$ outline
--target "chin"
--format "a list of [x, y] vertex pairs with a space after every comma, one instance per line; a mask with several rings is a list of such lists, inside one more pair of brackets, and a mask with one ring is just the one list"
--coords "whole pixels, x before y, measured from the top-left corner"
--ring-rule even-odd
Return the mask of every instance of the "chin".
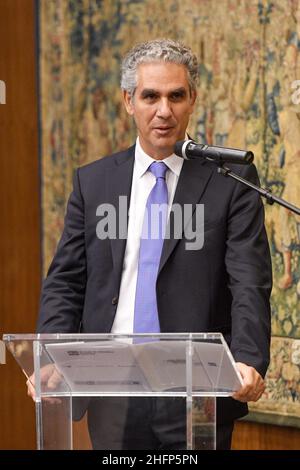
[[158, 138], [157, 137], [156, 144], [159, 146], [164, 147], [162, 146], [172, 147], [172, 146], [174, 147], [176, 142], [181, 139], [176, 138], [173, 136], [165, 136], [167, 137], [162, 136]]

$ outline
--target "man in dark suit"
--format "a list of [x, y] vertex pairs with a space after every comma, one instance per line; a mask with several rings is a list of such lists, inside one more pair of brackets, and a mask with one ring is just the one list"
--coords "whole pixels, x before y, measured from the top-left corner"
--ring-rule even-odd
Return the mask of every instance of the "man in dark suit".
[[[140, 240], [146, 203], [157, 181], [148, 169], [150, 164], [163, 162], [166, 166], [165, 182], [168, 195], [168, 210], [175, 204], [190, 204], [194, 210], [198, 204], [204, 204], [204, 243], [202, 249], [187, 249], [184, 229], [180, 239], [171, 236], [164, 241], [152, 288], [160, 332], [221, 332], [228, 343], [244, 382], [240, 390], [231, 398], [219, 400], [217, 408], [217, 448], [229, 448], [234, 420], [247, 413], [247, 401], [259, 399], [265, 387], [263, 378], [269, 364], [271, 268], [268, 244], [265, 231], [263, 206], [257, 193], [237, 182], [219, 175], [214, 164], [204, 160], [185, 161], [173, 154], [175, 142], [185, 138], [187, 125], [194, 108], [198, 70], [197, 60], [190, 49], [172, 40], [157, 40], [141, 44], [130, 51], [123, 61], [121, 86], [127, 112], [134, 118], [138, 133], [137, 144], [127, 150], [102, 159], [78, 169], [74, 179], [74, 188], [68, 203], [64, 231], [43, 287], [38, 328], [39, 333], [69, 332], [98, 333], [104, 332], [129, 333], [135, 331], [135, 317], [139, 262]], [[119, 196], [127, 197], [130, 206], [126, 238], [120, 236], [121, 222], [117, 224], [116, 237], [98, 237], [103, 205], [110, 204], [117, 210], [117, 221], [124, 220], [124, 215], [119, 213]], [[256, 168], [252, 165], [233, 169], [247, 179], [258, 182]], [[91, 428], [101, 419], [94, 408]], [[195, 209], [190, 223], [198, 225]], [[133, 421], [142, 422], [140, 413]], [[151, 445], [144, 442], [144, 449]], [[172, 214], [168, 222], [172, 226]]]

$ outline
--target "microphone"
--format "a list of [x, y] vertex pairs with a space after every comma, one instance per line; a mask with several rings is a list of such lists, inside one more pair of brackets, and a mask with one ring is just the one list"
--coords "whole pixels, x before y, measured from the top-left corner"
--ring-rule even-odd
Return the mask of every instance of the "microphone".
[[230, 163], [242, 165], [248, 165], [252, 163], [254, 159], [254, 155], [251, 151], [247, 151], [233, 148], [228, 148], [217, 146], [210, 146], [203, 144], [198, 144], [192, 140], [184, 140], [176, 142], [174, 151], [176, 155], [188, 160], [196, 158], [203, 158], [210, 161], [216, 162], [221, 164], [226, 163]]

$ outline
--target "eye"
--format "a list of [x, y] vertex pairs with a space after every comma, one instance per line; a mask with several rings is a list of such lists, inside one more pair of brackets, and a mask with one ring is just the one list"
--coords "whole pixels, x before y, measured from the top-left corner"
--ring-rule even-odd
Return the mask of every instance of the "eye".
[[181, 91], [177, 91], [179, 92], [173, 92], [170, 97], [172, 101], [178, 101], [182, 100], [185, 96], [185, 92]]
[[154, 93], [148, 93], [143, 96], [144, 100], [149, 101], [154, 101], [157, 97], [158, 96]]

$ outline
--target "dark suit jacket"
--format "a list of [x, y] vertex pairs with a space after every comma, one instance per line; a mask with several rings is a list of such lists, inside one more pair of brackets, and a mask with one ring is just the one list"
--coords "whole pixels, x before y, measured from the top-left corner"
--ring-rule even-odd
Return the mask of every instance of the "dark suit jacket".
[[[259, 195], [242, 184], [218, 174], [215, 164], [197, 159], [190, 161], [185, 161], [179, 178], [173, 203], [186, 204], [204, 204], [204, 247], [197, 251], [185, 249], [186, 238], [165, 240], [162, 253], [156, 289], [161, 332], [222, 332], [229, 345], [235, 360], [251, 365], [261, 374], [265, 374], [269, 361], [270, 321], [270, 310], [269, 299], [272, 281], [270, 255], [264, 224], [264, 211]], [[68, 203], [64, 230], [54, 258], [43, 286], [38, 329], [39, 333], [74, 332], [110, 332], [116, 312], [126, 239], [101, 240], [96, 237], [96, 228], [99, 218], [95, 211], [100, 204], [109, 203], [118, 208], [119, 195], [130, 196], [134, 159], [134, 146], [127, 150], [102, 159], [78, 169], [74, 178], [74, 188]], [[219, 417], [224, 421], [244, 415], [247, 411], [246, 405], [227, 398], [219, 410]], [[232, 165], [233, 170], [249, 180], [258, 181], [257, 173], [254, 166], [239, 167]]]

